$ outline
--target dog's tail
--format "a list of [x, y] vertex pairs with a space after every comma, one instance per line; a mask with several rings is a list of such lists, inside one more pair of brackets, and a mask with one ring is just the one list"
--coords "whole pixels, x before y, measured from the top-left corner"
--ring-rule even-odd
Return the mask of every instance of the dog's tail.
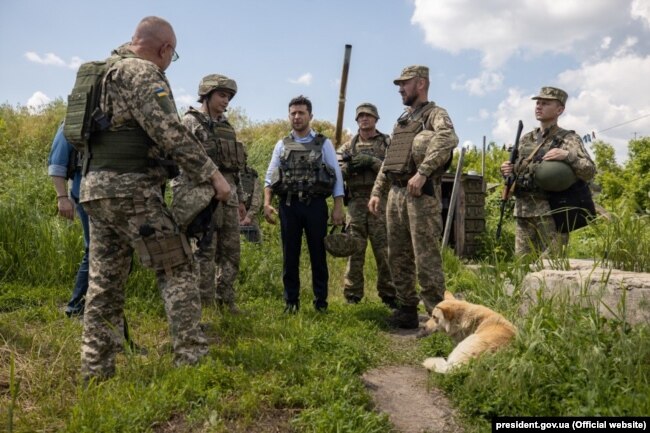
[[427, 358], [422, 364], [427, 370], [432, 371], [439, 373], [445, 373], [448, 371], [449, 367], [445, 359], [441, 357], [436, 357], [434, 358]]
[[444, 300], [452, 300], [456, 299], [452, 293], [447, 290], [445, 290], [444, 295]]

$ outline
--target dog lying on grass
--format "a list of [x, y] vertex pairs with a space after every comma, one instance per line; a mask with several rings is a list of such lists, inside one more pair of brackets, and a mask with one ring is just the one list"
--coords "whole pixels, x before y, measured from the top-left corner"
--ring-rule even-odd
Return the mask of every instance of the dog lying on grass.
[[477, 357], [483, 352], [494, 351], [508, 344], [516, 334], [516, 327], [501, 315], [486, 307], [455, 299], [451, 292], [445, 292], [445, 299], [436, 306], [418, 337], [423, 337], [436, 332], [446, 332], [457, 344], [446, 360], [441, 357], [428, 358], [423, 362], [423, 366], [428, 369], [439, 373], [445, 373], [454, 367], [466, 363], [471, 359]]

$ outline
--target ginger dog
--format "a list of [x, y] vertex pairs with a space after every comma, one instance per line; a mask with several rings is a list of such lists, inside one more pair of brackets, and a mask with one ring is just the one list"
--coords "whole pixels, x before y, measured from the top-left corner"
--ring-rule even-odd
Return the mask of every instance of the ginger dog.
[[428, 358], [422, 363], [425, 368], [444, 374], [454, 367], [466, 363], [471, 359], [477, 357], [483, 352], [494, 351], [508, 344], [516, 334], [516, 327], [501, 315], [486, 307], [455, 299], [450, 292], [445, 292], [445, 299], [434, 308], [430, 318], [426, 323], [419, 336], [425, 336], [435, 332], [446, 332], [457, 344], [446, 360], [441, 357]]

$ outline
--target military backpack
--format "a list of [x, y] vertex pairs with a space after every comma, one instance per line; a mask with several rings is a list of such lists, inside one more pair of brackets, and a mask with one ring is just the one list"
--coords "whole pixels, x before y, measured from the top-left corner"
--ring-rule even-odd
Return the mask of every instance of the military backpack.
[[123, 57], [114, 54], [105, 60], [88, 62], [81, 65], [78, 70], [74, 86], [68, 97], [68, 104], [64, 124], [64, 134], [66, 138], [78, 151], [83, 152], [87, 147], [90, 137], [93, 132], [107, 129], [110, 125], [110, 119], [99, 109], [99, 104], [102, 82], [104, 77], [112, 65]]

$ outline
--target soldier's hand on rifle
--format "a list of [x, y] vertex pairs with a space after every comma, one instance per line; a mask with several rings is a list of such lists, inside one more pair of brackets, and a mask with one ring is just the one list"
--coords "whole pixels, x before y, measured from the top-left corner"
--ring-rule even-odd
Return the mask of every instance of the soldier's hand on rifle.
[[506, 177], [513, 173], [513, 165], [509, 161], [505, 161], [501, 166], [500, 169], [503, 176]]
[[360, 153], [360, 154], [355, 155], [349, 163], [349, 166], [355, 169], [362, 169], [369, 168], [373, 166], [375, 162], [375, 158], [369, 155], [364, 154]]
[[66, 196], [60, 196], [57, 200], [57, 206], [59, 215], [67, 219], [72, 220], [74, 219], [74, 205], [70, 198]]
[[427, 179], [427, 177], [420, 174], [421, 173], [417, 173], [412, 177], [410, 178], [407, 184], [407, 190], [412, 197], [418, 197], [422, 195], [422, 189]]
[[230, 192], [231, 188], [230, 185], [219, 171], [212, 175], [211, 180], [212, 185], [215, 191], [215, 196], [218, 201], [226, 202], [230, 197]]

